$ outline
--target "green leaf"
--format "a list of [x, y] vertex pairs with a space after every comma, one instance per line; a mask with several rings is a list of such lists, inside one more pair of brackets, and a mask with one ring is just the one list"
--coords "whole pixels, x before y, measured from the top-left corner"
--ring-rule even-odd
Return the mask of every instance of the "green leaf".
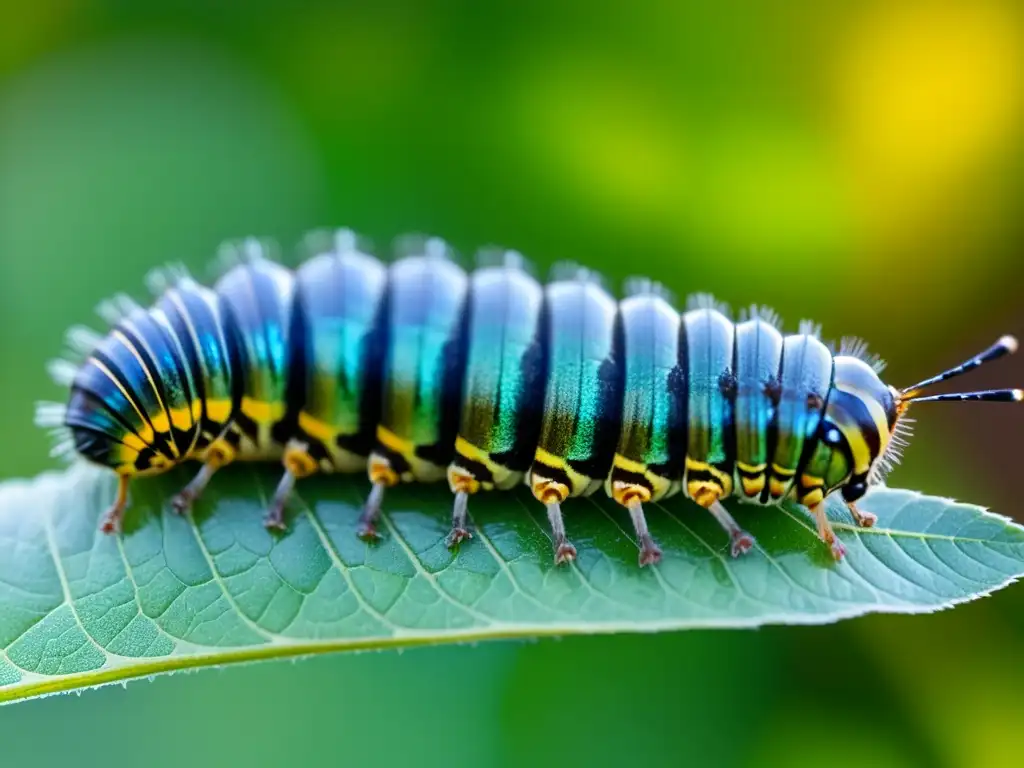
[[831, 513], [849, 556], [837, 565], [815, 536], [810, 519], [798, 510], [732, 506], [736, 516], [758, 538], [757, 550], [736, 561], [728, 556], [726, 538], [707, 513], [681, 498], [648, 508], [649, 524], [666, 553], [659, 567], [639, 569], [627, 514], [602, 497], [566, 504], [567, 523], [580, 556], [572, 567], [554, 568], [543, 508], [524, 491], [481, 495], [471, 501], [476, 536], [453, 555], [444, 546], [452, 498], [442, 486], [403, 487], [387, 492], [383, 542], [369, 547], [353, 535], [366, 484], [359, 478], [319, 477], [303, 482], [289, 512], [287, 535], [271, 535], [261, 525], [263, 507], [277, 480], [273, 467], [238, 466], [221, 472], [191, 518], [174, 516], [165, 502], [188, 477], [184, 470], [133, 485], [133, 503], [120, 538], [98, 533], [98, 518], [114, 496], [110, 474], [82, 465], [0, 488], [0, 702], [186, 668], [335, 651], [528, 636], [823, 623], [872, 612], [916, 613], [938, 610], [1005, 586], [1024, 572], [1024, 528], [976, 507], [895, 489], [875, 489], [861, 504], [880, 518], [875, 528], [858, 531], [834, 503]]

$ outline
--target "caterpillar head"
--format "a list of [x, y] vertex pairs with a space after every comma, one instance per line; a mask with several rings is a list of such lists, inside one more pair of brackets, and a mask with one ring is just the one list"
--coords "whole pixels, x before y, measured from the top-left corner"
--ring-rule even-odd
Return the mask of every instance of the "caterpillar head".
[[820, 432], [826, 450], [830, 449], [823, 478], [829, 491], [841, 488], [845, 500], [852, 502], [864, 495], [869, 485], [879, 481], [898, 458], [898, 451], [906, 442], [900, 433], [905, 429], [898, 424], [897, 401], [892, 389], [882, 381], [875, 366], [860, 357], [840, 354], [834, 358], [834, 378]]
[[1004, 389], [931, 395], [922, 394], [933, 386], [1016, 351], [1018, 342], [1011, 336], [1004, 336], [987, 349], [957, 366], [904, 389], [886, 385], [878, 375], [878, 368], [860, 357], [839, 355], [835, 359], [835, 378], [823, 425], [823, 441], [834, 448], [825, 483], [831, 489], [841, 487], [844, 498], [850, 503], [861, 497], [870, 485], [882, 482], [898, 461], [911, 433], [911, 422], [906, 415], [911, 403], [950, 401], [1024, 402], [1024, 390]]

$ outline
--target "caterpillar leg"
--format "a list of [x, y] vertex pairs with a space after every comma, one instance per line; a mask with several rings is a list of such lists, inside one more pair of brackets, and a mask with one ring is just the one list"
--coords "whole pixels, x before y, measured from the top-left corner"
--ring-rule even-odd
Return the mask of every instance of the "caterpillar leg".
[[577, 556], [577, 551], [574, 545], [568, 540], [560, 507], [560, 501], [555, 500], [546, 502], [546, 510], [552, 532], [555, 556], [554, 561], [557, 566], [575, 560]]
[[469, 496], [479, 491], [481, 484], [471, 472], [460, 466], [452, 464], [449, 468], [447, 473], [450, 488], [455, 495], [453, 504], [452, 519], [452, 528], [446, 539], [446, 545], [450, 550], [460, 543], [473, 537], [467, 526], [468, 504]]
[[205, 461], [196, 475], [171, 501], [172, 509], [179, 514], [186, 514], [201, 495], [216, 472], [234, 459], [234, 450], [224, 439], [216, 441], [207, 449]]
[[642, 507], [640, 499], [633, 499], [627, 506], [636, 533], [639, 546], [639, 565], [642, 567], [660, 562], [662, 555], [662, 551], [650, 534]]
[[455, 493], [452, 516], [452, 527], [445, 541], [447, 548], [452, 549], [462, 542], [474, 537], [467, 527], [467, 520], [469, 492], [460, 490]]
[[291, 439], [286, 447], [283, 459], [284, 473], [279, 483], [264, 520], [264, 526], [269, 529], [285, 531], [287, 527], [284, 522], [284, 511], [287, 501], [293, 490], [296, 481], [314, 474], [318, 468], [316, 460], [309, 454], [307, 443]]
[[659, 563], [663, 552], [653, 539], [649, 531], [641, 503], [651, 500], [651, 490], [643, 485], [616, 479], [613, 472], [610, 495], [613, 499], [628, 510], [637, 536], [637, 541], [639, 548], [639, 567]]
[[101, 521], [101, 532], [108, 534], [120, 532], [123, 517], [128, 505], [128, 489], [130, 480], [127, 475], [118, 475], [118, 487], [115, 500], [105, 513]]
[[845, 548], [837, 538], [827, 518], [825, 505], [823, 501], [810, 508], [815, 519], [819, 538], [826, 544], [829, 545], [833, 555], [836, 560], [841, 560], [846, 553]]
[[376, 526], [380, 515], [385, 489], [398, 483], [399, 477], [390, 464], [387, 459], [375, 453], [371, 455], [369, 463], [369, 475], [372, 485], [359, 520], [357, 535], [365, 541], [372, 542], [381, 538]]
[[529, 482], [533, 494], [536, 499], [545, 505], [553, 539], [554, 555], [554, 561], [557, 566], [575, 560], [577, 556], [577, 550], [567, 537], [560, 505], [569, 496], [569, 489], [565, 484], [543, 477], [532, 469]]
[[859, 510], [854, 502], [847, 502], [847, 507], [856, 524], [860, 527], [867, 528], [872, 527], [877, 521], [877, 515], [870, 512], [866, 512]]
[[751, 535], [742, 529], [718, 498], [705, 507], [713, 515], [716, 520], [729, 535], [731, 544], [731, 553], [734, 558], [746, 553], [754, 547], [755, 541]]
[[188, 512], [194, 503], [201, 495], [219, 467], [219, 464], [213, 461], [206, 461], [196, 475], [171, 501], [171, 506], [177, 514], [184, 514]]

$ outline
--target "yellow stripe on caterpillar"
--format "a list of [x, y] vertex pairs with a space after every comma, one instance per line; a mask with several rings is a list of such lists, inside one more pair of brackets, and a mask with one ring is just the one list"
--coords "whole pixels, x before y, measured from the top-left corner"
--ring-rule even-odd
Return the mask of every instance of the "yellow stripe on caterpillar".
[[788, 486], [773, 476], [769, 481], [769, 489], [770, 495], [774, 498], [780, 498], [784, 496], [788, 490]]
[[[686, 457], [686, 470], [685, 483], [687, 496], [703, 507], [708, 507], [717, 500], [731, 496], [733, 485], [733, 478], [711, 464]], [[695, 472], [708, 472], [713, 479], [689, 480], [689, 474]]]
[[565, 460], [547, 451], [540, 447], [535, 450], [535, 460], [547, 466], [564, 470], [568, 468]]
[[490, 473], [493, 481], [487, 482], [480, 481], [483, 490], [491, 490], [495, 488], [507, 490], [518, 484], [522, 479], [522, 472], [512, 470], [496, 461], [485, 451], [474, 445], [460, 436], [456, 438], [455, 449], [457, 454], [468, 461], [475, 462], [483, 465]]
[[488, 453], [474, 445], [461, 436], [457, 436], [455, 443], [455, 451], [461, 456], [470, 461], [474, 461], [485, 465], [489, 468], [490, 458]]
[[[403, 482], [417, 481], [422, 482], [434, 482], [444, 478], [446, 474], [446, 468], [438, 465], [417, 455], [415, 444], [410, 440], [400, 437], [384, 426], [377, 425], [377, 439], [380, 445], [405, 459], [409, 466], [410, 471], [402, 473], [400, 477]], [[370, 456], [381, 456], [375, 453]]]
[[286, 410], [286, 404], [280, 401], [274, 402], [258, 401], [244, 395], [241, 402], [241, 411], [254, 422], [259, 425], [268, 425], [277, 423], [284, 417]]
[[845, 411], [839, 411], [833, 415], [835, 423], [847, 440], [853, 461], [852, 472], [856, 474], [867, 473], [870, 468], [872, 457], [871, 450], [863, 435], [860, 424], [854, 419], [850, 418]]
[[125, 446], [132, 450], [137, 454], [148, 447], [139, 436], [132, 432], [129, 432], [122, 436], [121, 441]]
[[751, 475], [763, 473], [767, 470], [767, 463], [763, 463], [756, 465], [751, 465], [737, 460], [736, 466], [740, 471]]
[[825, 480], [805, 473], [801, 475], [800, 482], [801, 486], [806, 489], [823, 488], [825, 484]]
[[376, 432], [377, 439], [383, 446], [409, 460], [414, 455], [414, 447], [410, 440], [399, 437], [393, 432], [382, 425], [378, 425]]
[[628, 458], [616, 453], [613, 460], [613, 469], [609, 473], [603, 485], [607, 495], [614, 498], [614, 470], [618, 469], [629, 473], [643, 475], [650, 487], [650, 497], [646, 501], [658, 501], [679, 491], [679, 481], [664, 477], [650, 470], [646, 464]]
[[732, 479], [730, 475], [724, 472], [712, 464], [697, 461], [687, 457], [685, 464], [687, 473], [694, 471], [702, 471], [709, 472], [718, 482], [721, 487], [727, 491], [726, 496], [731, 492], [732, 484]]
[[216, 423], [222, 425], [226, 424], [231, 417], [232, 403], [229, 399], [206, 399], [204, 406], [207, 418]]
[[765, 476], [761, 475], [753, 479], [741, 476], [741, 484], [744, 495], [748, 497], [755, 497], [760, 495], [764, 488], [766, 483]]
[[333, 445], [337, 438], [338, 432], [328, 424], [316, 418], [304, 411], [300, 411], [298, 418], [298, 423], [299, 427], [303, 432], [327, 446]]
[[[539, 447], [535, 450], [535, 462], [556, 470], [561, 470], [569, 478], [571, 487], [567, 489], [567, 495], [576, 496], [587, 495], [600, 487], [601, 483], [599, 479], [589, 477], [572, 468], [567, 461]], [[529, 481], [532, 488], [534, 483], [532, 479]], [[565, 484], [558, 483], [563, 489]], [[538, 475], [535, 471], [531, 475]]]
[[811, 509], [821, 503], [824, 499], [824, 494], [822, 488], [814, 488], [814, 489], [804, 494], [800, 494], [798, 498], [799, 503]]
[[165, 434], [170, 432], [171, 425], [181, 431], [188, 431], [194, 427], [197, 416], [192, 416], [202, 407], [197, 400], [190, 408], [176, 408], [169, 411], [170, 419], [167, 412], [162, 412], [151, 417], [154, 428], [157, 432]]

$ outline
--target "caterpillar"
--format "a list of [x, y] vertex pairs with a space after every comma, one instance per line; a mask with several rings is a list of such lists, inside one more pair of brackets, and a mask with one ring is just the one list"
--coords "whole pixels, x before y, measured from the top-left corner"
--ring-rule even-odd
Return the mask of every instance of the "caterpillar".
[[1017, 350], [1009, 335], [966, 362], [902, 390], [882, 383], [883, 365], [860, 340], [845, 338], [836, 348], [821, 341], [819, 327], [805, 320], [795, 334], [784, 335], [775, 312], [755, 305], [732, 320], [728, 307], [699, 294], [679, 313], [668, 291], [649, 279], [631, 279], [618, 302], [596, 273], [573, 264], [557, 264], [543, 285], [516, 250], [486, 249], [473, 270], [462, 268], [445, 242], [433, 237], [406, 238], [389, 264], [377, 259], [350, 230], [312, 233], [305, 243], [310, 256], [293, 271], [280, 263], [273, 242], [251, 238], [227, 243], [221, 249], [221, 275], [210, 289], [178, 265], [155, 270], [146, 279], [156, 303], [147, 310], [123, 294], [99, 306], [110, 329], [106, 335], [75, 326], [65, 336], [70, 355], [49, 364], [52, 378], [71, 389], [66, 403], [38, 403], [35, 421], [56, 433], [55, 455], [82, 459], [112, 469], [119, 481], [115, 500], [102, 519], [102, 531], [119, 532], [132, 478], [161, 473], [189, 459], [201, 463], [197, 474], [170, 503], [185, 514], [218, 470], [235, 461], [281, 461], [284, 470], [263, 522], [270, 529], [285, 529], [284, 512], [296, 482], [317, 473], [366, 471], [371, 485], [356, 533], [372, 542], [387, 488], [399, 483], [447, 480], [454, 495], [449, 548], [473, 537], [466, 524], [471, 495], [525, 483], [548, 515], [556, 565], [576, 558], [561, 512], [567, 500], [605, 490], [632, 518], [641, 566], [657, 563], [663, 556], [645, 520], [644, 506], [680, 493], [710, 513], [727, 533], [734, 558], [756, 545], [721, 502], [731, 497], [764, 507], [792, 501], [806, 509], [836, 560], [845, 554], [826, 517], [824, 499], [838, 490], [856, 524], [870, 527], [877, 518], [856, 503], [893, 468], [910, 436], [909, 405], [937, 401], [1022, 401], [1021, 389], [926, 395], [933, 386]]

